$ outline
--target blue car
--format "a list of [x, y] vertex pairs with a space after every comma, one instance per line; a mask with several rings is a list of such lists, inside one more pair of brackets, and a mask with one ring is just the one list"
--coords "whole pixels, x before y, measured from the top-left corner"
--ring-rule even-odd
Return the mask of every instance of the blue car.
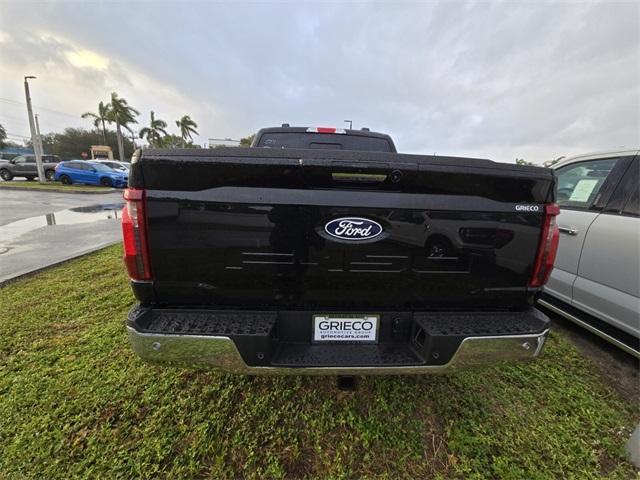
[[128, 172], [118, 172], [101, 163], [81, 160], [72, 160], [58, 163], [55, 169], [54, 179], [64, 184], [69, 185], [77, 183], [92, 185], [97, 185], [123, 188], [127, 186], [128, 180]]

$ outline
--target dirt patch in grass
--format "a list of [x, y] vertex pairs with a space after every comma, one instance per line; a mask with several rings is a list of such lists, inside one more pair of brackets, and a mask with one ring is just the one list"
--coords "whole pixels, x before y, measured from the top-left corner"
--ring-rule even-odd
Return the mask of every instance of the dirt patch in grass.
[[544, 311], [552, 317], [554, 329], [560, 332], [574, 344], [582, 354], [588, 358], [596, 368], [603, 383], [613, 389], [629, 403], [640, 402], [640, 360], [623, 351], [583, 328], [551, 312]]
[[[561, 332], [553, 332], [541, 360], [439, 376], [399, 377], [362, 377], [357, 392], [337, 392], [334, 377], [241, 377], [207, 371], [164, 368], [145, 364], [130, 351], [123, 322], [133, 299], [121, 265], [119, 247], [113, 247], [0, 288], [0, 478], [510, 478], [632, 478], [637, 472], [625, 458], [623, 444], [640, 417], [638, 405], [608, 385], [591, 362]], [[42, 297], [50, 299], [47, 303], [33, 300]]]

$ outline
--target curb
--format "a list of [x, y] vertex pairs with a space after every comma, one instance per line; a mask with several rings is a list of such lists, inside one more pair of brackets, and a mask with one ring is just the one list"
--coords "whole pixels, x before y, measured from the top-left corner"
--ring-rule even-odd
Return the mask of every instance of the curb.
[[54, 193], [77, 194], [88, 194], [92, 195], [99, 194], [106, 194], [116, 192], [121, 190], [113, 188], [108, 190], [98, 191], [77, 191], [65, 190], [64, 188], [56, 189], [43, 189], [27, 187], [12, 187], [4, 186], [0, 183], [0, 189], [4, 190], [27, 191], [33, 192]]
[[638, 424], [630, 437], [627, 442], [625, 447], [630, 461], [637, 467], [640, 468], [640, 424]]
[[19, 272], [8, 278], [0, 279], [0, 288], [14, 282], [37, 274], [49, 269], [60, 265], [68, 261], [85, 256], [108, 247], [121, 243], [123, 241], [119, 239], [120, 240], [106, 242], [74, 254], [68, 256], [32, 270]]

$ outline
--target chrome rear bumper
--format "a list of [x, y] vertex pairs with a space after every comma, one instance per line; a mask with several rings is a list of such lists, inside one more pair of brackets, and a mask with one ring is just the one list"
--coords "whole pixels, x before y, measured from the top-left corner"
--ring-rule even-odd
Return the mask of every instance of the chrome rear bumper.
[[143, 333], [128, 325], [128, 336], [134, 350], [140, 357], [150, 362], [178, 366], [196, 366], [213, 368], [232, 373], [243, 374], [328, 375], [391, 374], [413, 374], [438, 373], [472, 366], [492, 364], [498, 361], [533, 359], [539, 355], [547, 338], [549, 330], [536, 334], [468, 337], [463, 340], [456, 352], [447, 364], [441, 365], [354, 367], [288, 367], [250, 366], [244, 361], [233, 340], [225, 336], [183, 335]]

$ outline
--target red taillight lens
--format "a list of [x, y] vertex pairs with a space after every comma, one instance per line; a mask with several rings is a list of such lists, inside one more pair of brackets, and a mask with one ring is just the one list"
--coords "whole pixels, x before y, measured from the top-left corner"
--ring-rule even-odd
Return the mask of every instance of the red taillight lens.
[[346, 130], [333, 127], [310, 127], [306, 129], [307, 133], [314, 133], [335, 134], [346, 134]]
[[152, 280], [150, 265], [147, 238], [145, 203], [145, 194], [144, 190], [136, 189], [126, 189], [124, 193], [124, 197], [126, 204], [123, 210], [122, 215], [123, 244], [124, 248], [124, 262], [130, 277], [135, 280]]
[[531, 278], [528, 285], [535, 288], [543, 286], [547, 282], [552, 271], [559, 243], [559, 231], [556, 220], [557, 215], [561, 212], [556, 204], [550, 204], [545, 206], [545, 218], [533, 270]]

